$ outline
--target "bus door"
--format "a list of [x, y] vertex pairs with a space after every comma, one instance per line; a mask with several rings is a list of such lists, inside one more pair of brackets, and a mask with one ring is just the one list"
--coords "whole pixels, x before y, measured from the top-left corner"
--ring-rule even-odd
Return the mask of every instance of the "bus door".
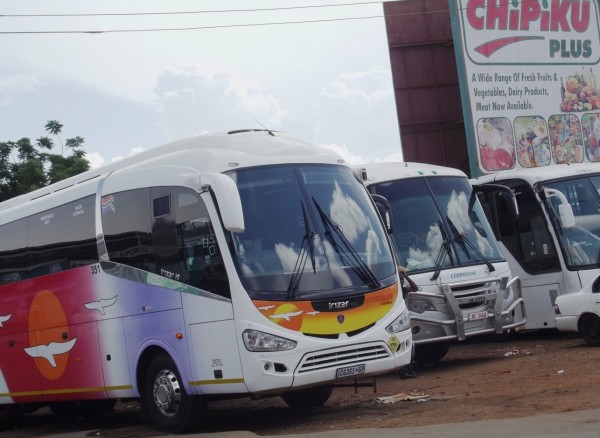
[[[157, 187], [152, 189], [152, 231], [153, 247], [156, 258], [156, 273], [191, 287], [182, 289], [182, 302], [186, 327], [189, 332], [187, 341], [192, 363], [192, 374], [190, 384], [194, 393], [226, 393], [246, 391], [243, 381], [232, 307], [230, 285], [216, 232], [223, 233], [209, 194], [202, 196], [190, 189], [180, 188]], [[209, 214], [208, 203], [215, 214]]]
[[564, 282], [559, 255], [556, 250], [557, 246], [550, 231], [548, 222], [539, 201], [530, 185], [523, 180], [509, 180], [495, 182], [511, 189], [516, 197], [518, 209], [518, 216], [511, 215], [512, 207], [508, 204], [509, 198], [502, 195], [502, 190], [482, 190], [478, 195], [510, 267], [512, 275], [520, 277], [521, 282], [522, 296], [525, 302], [526, 315], [527, 321], [524, 329], [550, 328], [555, 326], [553, 308], [556, 297], [564, 292]]

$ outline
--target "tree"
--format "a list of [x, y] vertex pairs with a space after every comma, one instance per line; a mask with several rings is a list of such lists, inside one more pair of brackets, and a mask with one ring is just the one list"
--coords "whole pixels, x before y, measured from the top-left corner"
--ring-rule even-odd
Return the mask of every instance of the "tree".
[[[61, 145], [61, 154], [50, 153], [54, 147], [54, 140], [46, 135], [37, 139], [34, 146], [29, 138], [25, 137], [15, 141], [0, 142], [0, 202], [34, 190], [89, 170], [90, 164], [82, 150], [84, 139], [78, 136], [66, 139], [64, 144], [61, 137], [63, 125], [55, 120], [49, 120], [45, 126], [46, 133], [57, 138]], [[64, 156], [65, 148], [69, 149], [73, 152], [68, 157]]]

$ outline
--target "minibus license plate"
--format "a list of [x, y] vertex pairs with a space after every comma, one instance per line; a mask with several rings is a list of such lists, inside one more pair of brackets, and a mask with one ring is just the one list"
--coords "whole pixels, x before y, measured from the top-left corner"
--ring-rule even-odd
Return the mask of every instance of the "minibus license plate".
[[353, 366], [349, 367], [339, 368], [336, 371], [336, 379], [341, 378], [353, 376], [363, 374], [365, 373], [366, 368], [365, 364], [362, 364]]
[[487, 311], [482, 311], [478, 312], [470, 313], [468, 316], [468, 321], [472, 321], [486, 319], [490, 316]]

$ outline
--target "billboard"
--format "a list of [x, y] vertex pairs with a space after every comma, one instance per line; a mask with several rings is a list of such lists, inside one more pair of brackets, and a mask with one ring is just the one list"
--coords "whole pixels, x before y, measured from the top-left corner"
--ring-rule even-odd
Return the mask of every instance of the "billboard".
[[528, 168], [573, 163], [600, 161], [600, 34], [597, 3], [593, 0], [449, 0], [470, 163], [471, 175], [475, 176], [513, 168]]

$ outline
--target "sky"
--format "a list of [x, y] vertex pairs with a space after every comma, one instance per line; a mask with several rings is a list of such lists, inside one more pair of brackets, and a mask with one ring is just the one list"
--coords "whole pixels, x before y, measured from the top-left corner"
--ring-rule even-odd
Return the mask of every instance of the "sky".
[[333, 0], [160, 0], [145, 1], [119, 0], [88, 1], [64, 0], [2, 0], [0, 10], [0, 141], [15, 141], [26, 136], [33, 140], [46, 134], [43, 127], [49, 119], [63, 123], [62, 139], [83, 136], [86, 155], [94, 167], [168, 142], [208, 132], [267, 127], [334, 150], [352, 164], [401, 158], [401, 149], [382, 3], [373, 1]]

